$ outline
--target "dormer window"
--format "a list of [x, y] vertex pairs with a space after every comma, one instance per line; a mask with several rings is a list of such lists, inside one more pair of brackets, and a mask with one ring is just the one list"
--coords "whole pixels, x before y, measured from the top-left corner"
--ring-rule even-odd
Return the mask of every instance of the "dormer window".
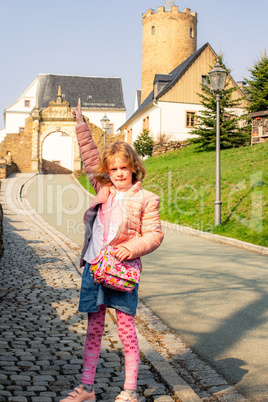
[[155, 35], [155, 26], [152, 26], [151, 31], [151, 35]]
[[158, 95], [164, 88], [172, 79], [172, 75], [170, 74], [156, 74], [155, 77], [153, 85], [154, 85], [154, 97], [155, 99]]
[[30, 102], [31, 104], [30, 100], [24, 100], [24, 107], [28, 107], [26, 108], [30, 107]]

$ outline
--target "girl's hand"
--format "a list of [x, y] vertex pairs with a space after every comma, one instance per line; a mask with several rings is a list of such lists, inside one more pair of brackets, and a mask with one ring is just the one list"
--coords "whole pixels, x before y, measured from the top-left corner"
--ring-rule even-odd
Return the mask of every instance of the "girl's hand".
[[114, 254], [117, 259], [121, 262], [126, 259], [130, 256], [130, 251], [126, 248], [122, 246], [120, 246], [113, 248], [115, 249]]
[[77, 124], [83, 123], [84, 121], [81, 110], [81, 106], [80, 101], [78, 101], [78, 105], [77, 108], [75, 108], [72, 112], [73, 115], [77, 122]]

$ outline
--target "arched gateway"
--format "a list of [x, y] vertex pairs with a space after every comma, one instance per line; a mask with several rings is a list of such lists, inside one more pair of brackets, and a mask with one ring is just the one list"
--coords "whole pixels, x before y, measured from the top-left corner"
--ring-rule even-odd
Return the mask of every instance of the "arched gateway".
[[[57, 99], [56, 101], [51, 101], [46, 109], [40, 110], [37, 104], [31, 114], [30, 119], [32, 119], [32, 150], [31, 165], [32, 171], [39, 171], [42, 159], [47, 159], [61, 163], [63, 166], [75, 171], [81, 169], [81, 160], [75, 130], [76, 122], [73, 117], [70, 105], [67, 101], [63, 100], [60, 87], [59, 87]], [[69, 153], [68, 158], [68, 166], [66, 166], [66, 161], [62, 163], [62, 156], [64, 152]], [[45, 143], [50, 136], [49, 147], [44, 147]], [[65, 140], [60, 141], [61, 136], [65, 137]], [[57, 156], [57, 148], [61, 147], [58, 150], [58, 159]], [[70, 140], [66, 142], [66, 136]], [[51, 158], [47, 157], [51, 154]], [[71, 139], [72, 144], [69, 143]]]
[[[30, 134], [32, 147], [31, 152], [31, 171], [37, 171], [41, 170], [42, 163], [42, 159], [47, 159], [60, 164], [70, 170], [77, 171], [82, 168], [82, 163], [75, 130], [76, 122], [72, 114], [72, 110], [69, 103], [63, 99], [61, 92], [61, 88], [59, 85], [57, 100], [50, 102], [47, 108], [40, 110], [37, 103], [30, 116], [27, 120], [25, 130]], [[97, 146], [101, 148], [104, 144], [104, 134], [102, 129], [94, 124], [89, 122], [87, 117], [83, 116], [90, 129], [93, 138]], [[123, 135], [109, 135], [110, 141], [114, 141], [123, 140]]]

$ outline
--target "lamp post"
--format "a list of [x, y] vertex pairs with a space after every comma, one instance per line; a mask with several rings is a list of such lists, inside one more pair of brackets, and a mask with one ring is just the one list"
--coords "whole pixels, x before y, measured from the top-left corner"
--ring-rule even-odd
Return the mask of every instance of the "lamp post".
[[215, 66], [209, 73], [208, 72], [210, 81], [212, 87], [212, 91], [216, 96], [216, 178], [215, 201], [214, 203], [215, 207], [215, 226], [221, 225], [221, 177], [220, 154], [220, 102], [221, 94], [224, 89], [227, 77], [227, 73], [225, 69], [222, 68], [218, 59]]
[[103, 118], [99, 121], [101, 121], [101, 126], [104, 132], [104, 147], [106, 144], [106, 138], [107, 130], [109, 126], [110, 119], [108, 118], [106, 114], [105, 114]]

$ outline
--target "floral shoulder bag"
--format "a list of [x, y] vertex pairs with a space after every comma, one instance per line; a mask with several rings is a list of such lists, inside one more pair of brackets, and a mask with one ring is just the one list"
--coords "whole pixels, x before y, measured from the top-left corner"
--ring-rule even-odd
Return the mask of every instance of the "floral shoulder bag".
[[91, 266], [91, 271], [94, 276], [94, 280], [98, 283], [106, 287], [116, 290], [126, 292], [131, 292], [134, 288], [137, 282], [139, 283], [141, 268], [141, 262], [140, 258], [137, 258], [129, 260], [125, 260], [121, 262], [116, 258], [114, 254], [114, 249], [112, 245], [107, 244], [108, 229], [107, 225], [104, 225], [103, 241], [103, 245], [100, 252], [97, 257], [90, 262]]

